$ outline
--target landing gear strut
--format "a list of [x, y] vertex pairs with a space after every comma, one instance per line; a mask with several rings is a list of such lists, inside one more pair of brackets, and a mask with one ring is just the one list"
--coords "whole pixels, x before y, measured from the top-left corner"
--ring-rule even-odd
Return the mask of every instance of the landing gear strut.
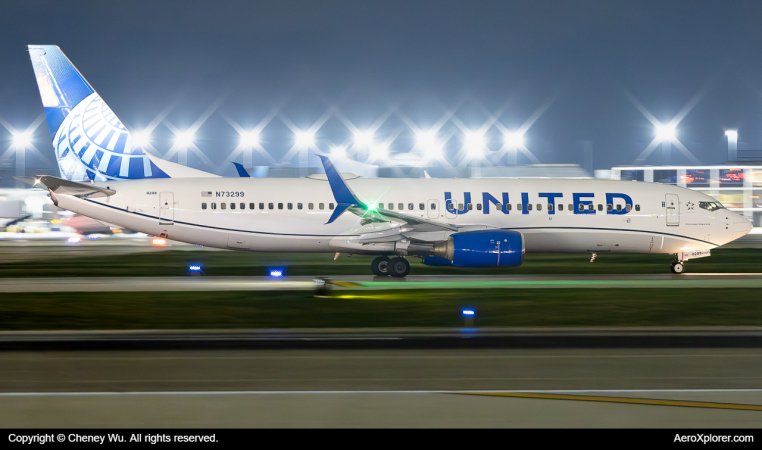
[[685, 268], [683, 262], [679, 261], [674, 261], [671, 265], [671, 272], [676, 274], [680, 274], [684, 272]]
[[404, 277], [410, 272], [410, 264], [405, 258], [397, 257], [390, 259], [384, 256], [382, 256], [374, 259], [371, 265], [371, 271], [377, 276], [381, 276]]

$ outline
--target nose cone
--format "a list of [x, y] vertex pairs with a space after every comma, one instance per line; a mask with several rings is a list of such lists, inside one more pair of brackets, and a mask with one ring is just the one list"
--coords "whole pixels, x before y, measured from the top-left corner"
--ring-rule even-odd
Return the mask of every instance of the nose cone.
[[737, 213], [733, 213], [733, 240], [737, 239], [745, 235], [751, 231], [752, 227], [752, 223], [741, 215]]

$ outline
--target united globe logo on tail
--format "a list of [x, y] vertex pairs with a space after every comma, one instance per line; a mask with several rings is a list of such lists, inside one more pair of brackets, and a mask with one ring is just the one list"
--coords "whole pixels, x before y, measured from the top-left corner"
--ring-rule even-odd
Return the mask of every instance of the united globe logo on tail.
[[131, 135], [121, 122], [57, 46], [28, 46], [57, 159], [62, 178], [73, 181], [95, 181], [155, 178], [168, 178], [166, 174], [153, 163], [142, 148], [133, 146]]

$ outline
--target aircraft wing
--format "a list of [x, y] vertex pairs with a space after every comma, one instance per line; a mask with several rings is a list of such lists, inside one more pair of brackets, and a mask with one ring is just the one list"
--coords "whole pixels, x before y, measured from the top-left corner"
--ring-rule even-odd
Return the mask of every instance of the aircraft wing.
[[36, 177], [36, 185], [43, 185], [52, 192], [65, 195], [70, 195], [87, 198], [90, 197], [102, 197], [114, 195], [117, 191], [96, 186], [96, 185], [71, 181], [47, 175]]
[[409, 214], [390, 210], [378, 210], [358, 199], [341, 175], [326, 156], [318, 155], [322, 162], [337, 205], [331, 217], [327, 223], [331, 223], [347, 211], [359, 216], [364, 224], [375, 222], [404, 222], [406, 230], [420, 232], [443, 231], [457, 231], [458, 227], [454, 225], [443, 223]]

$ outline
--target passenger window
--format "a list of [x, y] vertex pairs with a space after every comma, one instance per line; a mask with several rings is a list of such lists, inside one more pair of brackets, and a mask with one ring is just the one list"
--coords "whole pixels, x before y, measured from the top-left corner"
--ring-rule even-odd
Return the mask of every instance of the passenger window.
[[463, 204], [461, 203], [458, 204], [458, 208], [459, 212], [461, 210], [463, 210]]
[[404, 204], [402, 203], [398, 203], [398, 210], [402, 211], [403, 209], [404, 211]]
[[259, 203], [259, 208], [260, 210], [265, 209], [264, 203]]
[[281, 210], [283, 209], [283, 203], [278, 203], [278, 209]]
[[612, 204], [608, 204], [607, 207], [607, 211], [611, 211], [613, 210], [613, 206]]
[[244, 210], [246, 208], [245, 203], [240, 203], [240, 205], [239, 205], [241, 210]]
[[[568, 207], [568, 211], [573, 211], [574, 209], [573, 204], [569, 204]], [[581, 209], [580, 210], [581, 212]]]
[[598, 211], [603, 211], [603, 206], [602, 204], [598, 204]]
[[589, 204], [588, 206], [588, 210], [590, 211], [594, 211], [595, 208], [593, 204]]
[[482, 205], [481, 203], [477, 203], [477, 210], [482, 210]]
[[630, 204], [626, 204], [625, 208], [627, 212], [630, 212], [631, 210], [631, 206]]
[[500, 203], [496, 204], [495, 203], [495, 208], [499, 211], [503, 210], [502, 209], [502, 204], [498, 204]]
[[313, 210], [314, 208], [314, 204], [312, 203], [308, 203], [308, 208], [309, 210]]
[[622, 207], [619, 203], [616, 208], [617, 208], [617, 211], [621, 211], [622, 209]]
[[268, 203], [268, 209], [272, 210], [273, 208], [274, 210], [274, 203]]
[[522, 204], [518, 203], [520, 204], [517, 204], [517, 211], [523, 211]]
[[236, 205], [235, 203], [231, 203], [230, 205], [230, 209], [233, 210], [235, 209]]
[[293, 208], [293, 204], [291, 203], [287, 203], [287, 208], [288, 210], [292, 210]]
[[512, 209], [512, 205], [508, 203], [507, 202], [505, 206], [507, 211], [511, 211]]
[[212, 202], [211, 205], [211, 209], [215, 210], [217, 208], [217, 204], [214, 202]]
[[249, 203], [249, 208], [250, 210], [254, 210], [255, 208], [255, 203]]
[[435, 203], [431, 203], [431, 210], [436, 210], [436, 208], [437, 204]]
[[552, 204], [548, 204], [548, 211], [553, 211], [554, 207], [554, 205]]
[[413, 203], [409, 203], [408, 205], [408, 209], [410, 210], [414, 210], [414, 205]]
[[564, 209], [564, 205], [563, 204], [559, 204], [558, 206], [558, 210], [561, 211], [565, 210]]
[[383, 203], [379, 203], [378, 206], [378, 210], [383, 210], [384, 208], [384, 207]]
[[206, 204], [205, 202], [201, 204], [201, 206], [202, 210], [206, 210], [207, 208], [207, 202]]
[[329, 209], [332, 210], [334, 209], [334, 203], [329, 203]]
[[225, 204], [224, 202], [220, 204], [220, 208], [223, 210], [226, 209], [226, 202]]
[[303, 204], [301, 203], [297, 203], [297, 208], [298, 210], [302, 210], [303, 208]]
[[389, 210], [393, 210], [394, 208], [394, 204], [392, 203], [388, 203], [388, 208]]
[[527, 204], [526, 206], [528, 211], [532, 211], [533, 207], [533, 205], [531, 204]]
[[635, 209], [636, 211], [640, 211], [640, 205], [635, 205]]
[[472, 203], [468, 203], [467, 206], [467, 210], [469, 210], [469, 211], [473, 209], [473, 205]]
[[423, 203], [419, 203], [419, 210], [425, 210], [425, 204]]
[[579, 204], [579, 208], [578, 208], [580, 212], [584, 211], [584, 206], [583, 204]]
[[454, 206], [452, 202], [448, 202], [447, 207], [447, 209], [454, 209]]
[[318, 207], [319, 207], [320, 210], [323, 210], [324, 208], [324, 203], [319, 203]]
[[540, 211], [542, 210], [542, 206], [541, 204], [537, 204], [537, 210]]

